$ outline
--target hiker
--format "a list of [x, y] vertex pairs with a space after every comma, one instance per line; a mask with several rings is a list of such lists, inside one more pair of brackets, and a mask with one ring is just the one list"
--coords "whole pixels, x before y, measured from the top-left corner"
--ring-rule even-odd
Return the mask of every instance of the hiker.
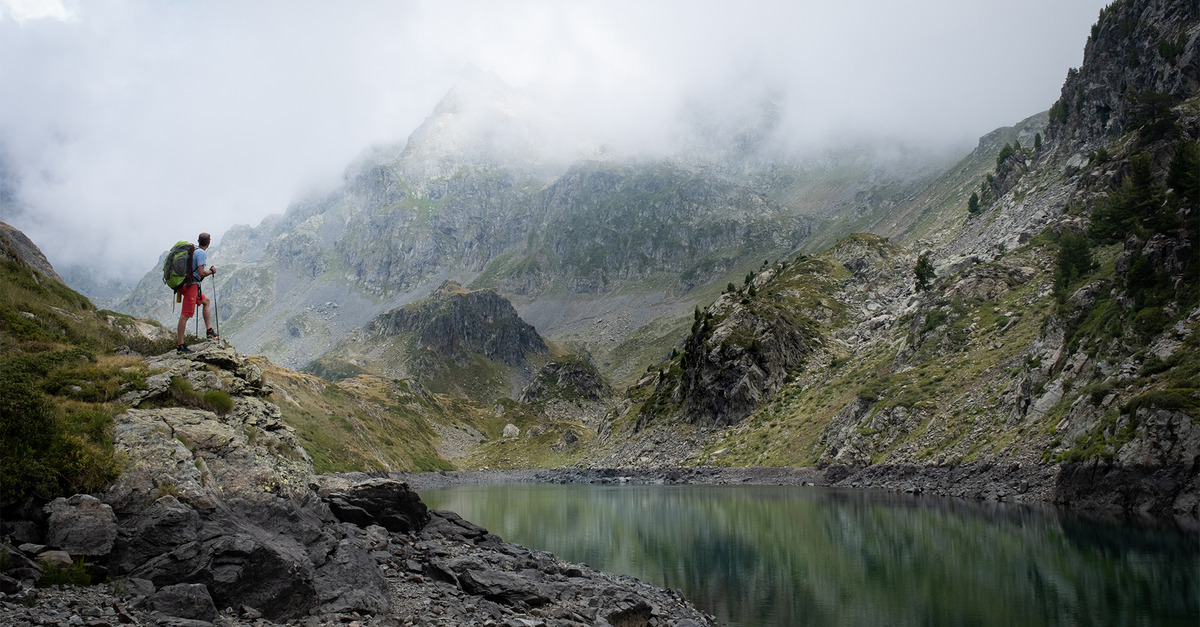
[[177, 354], [183, 354], [192, 352], [184, 343], [185, 330], [189, 319], [194, 315], [197, 306], [203, 305], [202, 314], [207, 330], [206, 335], [208, 339], [217, 339], [217, 333], [212, 329], [210, 314], [210, 299], [200, 291], [200, 283], [205, 277], [216, 273], [215, 267], [206, 267], [206, 250], [211, 240], [210, 234], [205, 232], [198, 235], [197, 245], [192, 258], [192, 272], [182, 285], [178, 288], [182, 296], [182, 308], [177, 329]]

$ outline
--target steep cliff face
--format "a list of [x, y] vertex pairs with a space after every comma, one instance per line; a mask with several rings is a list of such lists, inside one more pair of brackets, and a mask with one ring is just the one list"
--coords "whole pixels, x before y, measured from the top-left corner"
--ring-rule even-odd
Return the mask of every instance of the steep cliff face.
[[481, 354], [489, 359], [513, 366], [521, 364], [529, 353], [545, 354], [549, 349], [534, 328], [521, 320], [510, 302], [490, 290], [470, 291], [453, 282], [447, 282], [428, 300], [378, 316], [367, 325], [365, 332], [370, 335], [382, 337], [413, 333], [417, 343], [416, 348], [434, 352], [446, 359], [462, 362], [472, 353]]
[[0, 222], [0, 259], [4, 259], [28, 266], [40, 274], [57, 281], [62, 281], [58, 275], [40, 250], [24, 233], [8, 224]]
[[1166, 109], [1195, 96], [1200, 87], [1200, 49], [1197, 44], [1197, 21], [1200, 17], [1200, 9], [1194, 2], [1138, 0], [1114, 2], [1102, 11], [1088, 38], [1081, 67], [1069, 71], [1059, 99], [1051, 109], [1047, 136], [1061, 141], [1059, 147], [1089, 146], [1115, 136], [1149, 126], [1151, 132], [1159, 132], [1155, 124], [1161, 122]]

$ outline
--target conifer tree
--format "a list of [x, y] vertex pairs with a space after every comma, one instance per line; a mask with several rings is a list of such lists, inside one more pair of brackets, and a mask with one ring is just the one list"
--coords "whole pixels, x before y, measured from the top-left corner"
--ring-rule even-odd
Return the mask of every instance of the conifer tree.
[[1194, 208], [1200, 207], [1200, 142], [1194, 141], [1184, 141], [1178, 145], [1169, 166], [1166, 181], [1167, 185], [1171, 188], [1180, 200]]
[[932, 280], [937, 277], [928, 253], [922, 253], [918, 258], [914, 269], [914, 273], [916, 278], [915, 289], [919, 291], [929, 291], [932, 287]]

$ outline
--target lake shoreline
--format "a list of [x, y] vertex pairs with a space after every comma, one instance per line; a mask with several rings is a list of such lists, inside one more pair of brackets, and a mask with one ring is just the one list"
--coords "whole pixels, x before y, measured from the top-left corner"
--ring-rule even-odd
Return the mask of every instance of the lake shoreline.
[[1061, 506], [1080, 511], [1170, 521], [1190, 530], [1200, 530], [1200, 469], [1185, 467], [1130, 467], [1093, 462], [1067, 465], [985, 464], [954, 466], [882, 465], [862, 467], [753, 467], [579, 468], [441, 471], [416, 473], [389, 473], [389, 477], [409, 483], [416, 490], [461, 486], [521, 483], [753, 485], [811, 486], [885, 490], [895, 492], [1017, 504]]

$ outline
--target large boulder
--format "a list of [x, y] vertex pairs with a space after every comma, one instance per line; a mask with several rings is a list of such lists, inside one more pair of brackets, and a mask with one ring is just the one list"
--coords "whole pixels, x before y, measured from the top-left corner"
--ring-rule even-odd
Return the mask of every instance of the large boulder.
[[218, 618], [218, 612], [213, 600], [205, 586], [201, 584], [179, 584], [164, 587], [149, 597], [148, 604], [154, 611], [173, 617], [202, 621], [213, 622]]
[[393, 532], [410, 533], [419, 530], [429, 522], [430, 517], [426, 506], [407, 483], [388, 479], [374, 479], [353, 485], [343, 491], [327, 494], [326, 500], [334, 514], [341, 520], [363, 527], [379, 525]]
[[99, 557], [106, 556], [112, 551], [117, 534], [117, 519], [112, 507], [89, 495], [75, 495], [69, 498], [58, 498], [45, 506], [48, 527], [46, 537], [46, 545], [66, 552], [75, 557]]

